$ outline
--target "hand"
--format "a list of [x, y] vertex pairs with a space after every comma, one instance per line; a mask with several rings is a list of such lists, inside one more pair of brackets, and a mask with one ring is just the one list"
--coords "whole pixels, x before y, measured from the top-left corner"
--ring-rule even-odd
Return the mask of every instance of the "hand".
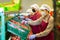
[[22, 20], [21, 24], [22, 23], [23, 24], [27, 24], [28, 22], [29, 21]]
[[36, 38], [36, 35], [34, 34], [30, 36], [29, 39], [31, 40]]
[[32, 19], [27, 18], [24, 20], [30, 21]]
[[19, 17], [22, 19], [26, 18], [22, 15]]

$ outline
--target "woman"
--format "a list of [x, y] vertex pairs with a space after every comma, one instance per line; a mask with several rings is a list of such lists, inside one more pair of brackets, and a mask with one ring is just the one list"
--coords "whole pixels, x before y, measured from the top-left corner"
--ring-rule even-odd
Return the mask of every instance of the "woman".
[[54, 21], [53, 17], [49, 15], [50, 9], [50, 7], [48, 5], [44, 4], [43, 4], [40, 9], [40, 13], [41, 12], [43, 16], [42, 16], [39, 18], [34, 19], [34, 17], [38, 17], [36, 16], [31, 17], [32, 20], [36, 20], [34, 21], [28, 21], [28, 25], [29, 23], [32, 29], [33, 35], [30, 36], [29, 39], [34, 40], [32, 39], [39, 40], [54, 40], [54, 34], [52, 29], [53, 29], [54, 24], [53, 20]]
[[31, 4], [31, 8], [33, 12], [33, 13], [29, 18], [33, 20], [36, 20], [41, 17], [40, 11], [39, 10], [39, 6], [37, 4], [33, 4], [32, 6]]
[[[31, 4], [31, 9], [28, 9], [26, 12], [28, 13], [28, 17], [27, 20], [31, 19], [32, 20], [34, 21], [41, 17], [41, 14], [39, 10], [39, 6], [37, 4], [33, 4], [32, 6]], [[38, 25], [36, 23], [32, 25]], [[24, 22], [27, 23], [27, 21]], [[39, 23], [40, 23], [40, 22], [39, 21]], [[31, 26], [31, 25], [30, 24], [30, 26]]]

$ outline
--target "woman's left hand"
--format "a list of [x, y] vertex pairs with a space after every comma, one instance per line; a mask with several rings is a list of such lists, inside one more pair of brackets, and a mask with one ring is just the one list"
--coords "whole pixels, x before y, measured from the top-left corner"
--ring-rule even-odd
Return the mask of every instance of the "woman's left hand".
[[22, 20], [21, 23], [23, 24], [27, 24], [28, 22], [29, 21]]
[[36, 38], [36, 35], [34, 34], [30, 36], [29, 39], [31, 40]]

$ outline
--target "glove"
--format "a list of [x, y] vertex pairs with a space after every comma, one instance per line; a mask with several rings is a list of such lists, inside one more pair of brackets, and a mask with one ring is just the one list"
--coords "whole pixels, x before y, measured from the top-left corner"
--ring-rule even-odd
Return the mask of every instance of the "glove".
[[29, 21], [32, 19], [27, 18], [24, 20]]
[[36, 38], [36, 35], [34, 34], [30, 36], [29, 39], [32, 40]]
[[22, 20], [21, 24], [22, 23], [23, 24], [27, 24], [28, 22], [29, 21]]
[[26, 18], [22, 15], [19, 17], [22, 19]]

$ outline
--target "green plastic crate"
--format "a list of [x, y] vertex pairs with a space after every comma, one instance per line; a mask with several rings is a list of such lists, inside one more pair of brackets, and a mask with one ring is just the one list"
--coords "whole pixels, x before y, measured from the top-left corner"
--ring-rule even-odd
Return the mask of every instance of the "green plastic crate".
[[[22, 40], [26, 40], [28, 35], [30, 31], [29, 29], [29, 25], [28, 24], [24, 25], [27, 26], [28, 29], [26, 29], [21, 26], [18, 28], [20, 28], [26, 32], [23, 32], [19, 30], [18, 29], [13, 27], [10, 25], [9, 24], [13, 23], [11, 22], [10, 23], [10, 19], [7, 23], [7, 30], [12, 33], [20, 37]], [[16, 17], [18, 17], [17, 15]], [[13, 19], [12, 17], [11, 21], [12, 19]], [[16, 25], [15, 23], [14, 25]], [[14, 16], [14, 18], [15, 18], [15, 17]], [[20, 19], [20, 21], [21, 21], [21, 20]], [[18, 22], [18, 21], [17, 20], [17, 22]]]

